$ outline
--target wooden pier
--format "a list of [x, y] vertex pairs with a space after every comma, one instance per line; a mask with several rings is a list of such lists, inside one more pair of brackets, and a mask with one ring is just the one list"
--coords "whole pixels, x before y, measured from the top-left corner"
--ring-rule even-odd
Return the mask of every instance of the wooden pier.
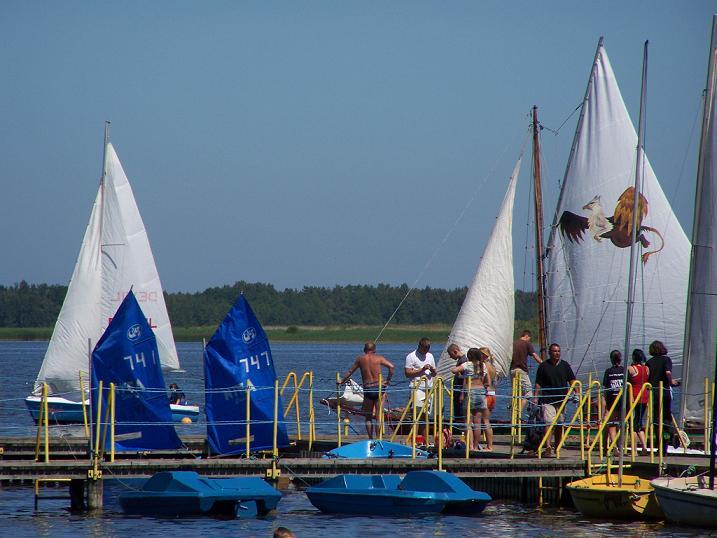
[[[116, 479], [145, 478], [161, 471], [194, 471], [205, 476], [257, 476], [275, 479], [281, 487], [304, 487], [334, 475], [347, 473], [376, 474], [402, 474], [414, 470], [438, 469], [438, 458], [418, 459], [324, 459], [318, 456], [337, 445], [334, 439], [316, 439], [310, 453], [306, 441], [295, 441], [274, 460], [269, 453], [247, 459], [243, 457], [211, 457], [207, 455], [206, 441], [203, 436], [182, 437], [186, 447], [182, 450], [118, 453], [114, 461], [101, 460], [95, 468], [89, 453], [87, 439], [80, 437], [50, 438], [50, 461], [35, 461], [35, 440], [30, 438], [0, 437], [0, 484], [34, 485], [38, 499], [38, 484], [55, 483], [60, 486], [69, 485], [69, 498], [74, 509], [102, 508], [102, 481]], [[539, 458], [520, 455], [510, 458], [510, 446], [499, 435], [493, 453], [473, 453], [469, 459], [457, 456], [456, 451], [445, 451], [442, 466], [444, 470], [454, 473], [472, 487], [488, 492], [492, 497], [532, 502], [541, 498], [545, 502], [558, 502], [564, 494], [563, 487], [567, 482], [586, 476], [586, 466], [575, 447], [561, 451], [561, 458]], [[667, 461], [675, 472], [693, 465], [700, 469], [708, 467], [708, 458], [670, 456]], [[639, 457], [631, 472], [650, 477], [659, 475], [657, 464], [650, 464], [648, 457]], [[351, 436], [345, 444], [363, 438]]]

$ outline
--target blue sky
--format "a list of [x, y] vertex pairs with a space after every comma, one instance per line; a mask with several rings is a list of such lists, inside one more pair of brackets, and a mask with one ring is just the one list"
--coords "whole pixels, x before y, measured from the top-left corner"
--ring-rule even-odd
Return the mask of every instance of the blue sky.
[[[713, 2], [532, 1], [372, 2], [183, 2], [0, 2], [0, 60], [5, 71], [0, 89], [0, 226], [0, 283], [68, 283], [101, 174], [103, 120], [112, 120], [111, 137], [132, 185], [151, 240], [161, 278], [167, 291], [194, 291], [239, 280], [270, 282], [279, 288], [312, 285], [402, 283], [443, 287], [465, 286], [474, 272], [528, 125], [528, 111], [536, 103], [543, 124], [555, 130], [581, 102], [597, 41], [601, 34], [633, 120], [637, 121], [643, 41], [650, 39], [646, 151], [685, 230], [691, 232], [701, 92], [705, 83]], [[556, 135], [544, 133], [546, 223], [550, 220], [577, 119], [575, 113]], [[532, 277], [525, 265], [529, 162], [525, 161], [518, 189], [514, 226], [516, 285], [532, 290]]]

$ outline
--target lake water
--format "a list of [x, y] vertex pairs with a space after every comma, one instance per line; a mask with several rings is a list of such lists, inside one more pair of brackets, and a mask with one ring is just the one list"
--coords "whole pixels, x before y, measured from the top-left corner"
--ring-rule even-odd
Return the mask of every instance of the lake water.
[[[561, 536], [706, 536], [706, 530], [682, 528], [660, 523], [622, 522], [587, 520], [569, 508], [539, 509], [535, 506], [511, 502], [493, 501], [481, 517], [434, 516], [421, 518], [373, 518], [323, 515], [310, 504], [303, 492], [293, 488], [285, 491], [276, 513], [268, 519], [248, 520], [224, 520], [207, 518], [159, 519], [124, 516], [116, 499], [125, 487], [120, 481], [107, 481], [105, 487], [105, 508], [101, 515], [71, 514], [66, 510], [67, 500], [44, 500], [35, 511], [31, 487], [0, 487], [0, 534], [17, 538], [28, 536], [126, 536], [137, 534], [168, 537], [205, 535], [270, 536], [277, 525], [291, 528], [297, 536], [326, 537], [370, 535], [378, 536], [403, 535], [414, 537], [429, 536]], [[32, 387], [47, 346], [47, 342], [0, 342], [0, 435], [34, 435], [36, 430], [22, 401]], [[300, 344], [278, 343], [271, 346], [278, 374], [283, 377], [290, 371], [303, 372], [311, 368], [315, 375], [316, 400], [331, 393], [337, 371], [344, 373], [362, 346], [358, 344]], [[202, 344], [180, 343], [178, 349], [184, 372], [167, 376], [166, 382], [176, 381], [191, 401], [203, 404]], [[394, 405], [401, 405], [407, 394], [402, 378], [403, 357], [413, 349], [410, 344], [385, 344], [378, 349], [397, 366], [397, 384], [391, 399]], [[317, 429], [329, 433], [335, 432], [335, 415], [327, 413], [325, 407], [316, 405]], [[204, 433], [202, 421], [189, 426], [179, 426], [179, 432]], [[504, 415], [508, 399], [499, 399], [496, 416]], [[61, 430], [65, 435], [77, 434], [77, 428], [67, 427]], [[433, 353], [439, 355], [441, 346], [434, 346]], [[361, 421], [354, 424], [360, 431]]]

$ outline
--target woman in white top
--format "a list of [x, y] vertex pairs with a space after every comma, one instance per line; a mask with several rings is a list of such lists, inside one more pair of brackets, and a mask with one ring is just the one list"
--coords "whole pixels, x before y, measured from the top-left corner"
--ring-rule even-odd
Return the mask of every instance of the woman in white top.
[[[470, 348], [467, 354], [468, 361], [451, 369], [452, 373], [462, 375], [465, 379], [463, 388], [466, 392], [470, 386], [470, 398], [465, 391], [462, 396], [462, 404], [473, 435], [468, 435], [466, 440], [470, 449], [480, 449], [481, 424], [485, 425], [487, 446], [486, 450], [492, 451], [493, 445], [493, 433], [490, 425], [486, 389], [492, 385], [490, 370], [487, 365], [488, 355], [475, 348]], [[466, 408], [470, 400], [470, 409]]]

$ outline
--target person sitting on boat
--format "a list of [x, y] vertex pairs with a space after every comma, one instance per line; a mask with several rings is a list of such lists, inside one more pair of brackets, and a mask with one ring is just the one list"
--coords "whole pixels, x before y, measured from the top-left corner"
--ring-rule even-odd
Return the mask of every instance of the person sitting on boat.
[[524, 330], [519, 338], [512, 344], [513, 348], [512, 357], [510, 366], [511, 380], [518, 377], [523, 398], [521, 399], [520, 408], [522, 412], [528, 401], [532, 396], [532, 387], [529, 376], [528, 367], [528, 358], [531, 357], [540, 365], [542, 361], [536, 352], [531, 342], [532, 334], [530, 330]]
[[470, 348], [467, 354], [468, 361], [451, 369], [452, 373], [461, 375], [465, 378], [464, 385], [468, 390], [464, 394], [463, 407], [465, 415], [469, 417], [471, 434], [467, 434], [467, 441], [472, 449], [476, 450], [480, 448], [481, 432], [481, 425], [485, 426], [487, 446], [486, 450], [491, 451], [493, 447], [493, 440], [492, 429], [490, 425], [487, 398], [487, 388], [491, 386], [492, 382], [488, 364], [488, 354], [476, 348]]
[[[453, 414], [454, 422], [459, 424], [465, 422], [465, 418], [462, 412], [462, 405], [464, 384], [462, 375], [458, 374], [454, 375], [452, 390]], [[467, 357], [462, 351], [460, 347], [455, 343], [451, 343], [446, 350], [450, 358], [456, 361], [456, 367], [468, 361]]]
[[169, 386], [170, 392], [171, 390], [169, 399], [171, 404], [176, 405], [186, 405], [186, 397], [184, 393], [180, 391], [179, 387], [178, 387], [177, 383], [171, 383]]
[[[425, 404], [427, 416], [432, 416], [433, 412], [433, 397], [426, 399], [433, 386], [433, 379], [437, 372], [435, 361], [433, 355], [429, 352], [431, 343], [429, 338], [424, 337], [419, 340], [417, 349], [410, 353], [406, 357], [404, 371], [405, 376], [411, 381], [411, 388], [414, 389], [414, 404], [419, 413]], [[428, 440], [428, 420], [422, 420], [423, 424], [423, 435], [424, 439]]]
[[[603, 414], [610, 410], [617, 398], [623, 386], [624, 376], [624, 369], [621, 365], [622, 357], [620, 350], [613, 350], [610, 354], [611, 367], [605, 370], [602, 384], [605, 390], [605, 394], [603, 408]], [[620, 416], [621, 410], [621, 404], [619, 401], [608, 420], [607, 434], [610, 442], [614, 440], [616, 435], [618, 422], [615, 420]]]
[[[556, 419], [557, 411], [568, 393], [571, 383], [576, 379], [572, 369], [567, 362], [561, 360], [561, 347], [556, 343], [552, 343], [549, 347], [549, 359], [540, 364], [536, 374], [534, 403], [540, 402], [544, 421], [548, 426]], [[563, 437], [563, 426], [564, 416], [559, 416], [553, 428], [555, 447], [559, 445]], [[545, 449], [545, 455], [550, 457], [553, 448], [548, 438]]]
[[364, 346], [364, 353], [358, 356], [348, 371], [340, 381], [340, 385], [345, 383], [358, 368], [361, 372], [363, 387], [363, 397], [362, 412], [365, 418], [367, 432], [369, 439], [373, 439], [378, 427], [374, 428], [373, 420], [378, 417], [378, 413], [382, 412], [383, 406], [379, 399], [379, 377], [382, 367], [387, 368], [388, 374], [384, 381], [385, 386], [389, 384], [394, 372], [394, 365], [383, 356], [376, 354], [376, 344], [372, 341], [367, 341]]
[[672, 397], [672, 387], [681, 385], [679, 380], [672, 378], [672, 359], [667, 355], [668, 350], [661, 341], [655, 340], [650, 344], [648, 351], [651, 356], [646, 365], [649, 370], [648, 380], [652, 386], [653, 396], [653, 412], [654, 432], [658, 433], [660, 421], [659, 414], [660, 396], [659, 391], [660, 381], [663, 385], [662, 400], [662, 412], [663, 438], [660, 442], [664, 455], [667, 451], [667, 445], [671, 442], [674, 435], [671, 409]]
[[[632, 363], [628, 369], [629, 380], [632, 386], [633, 398], [636, 399], [642, 387], [649, 380], [649, 369], [645, 364], [646, 358], [642, 349], [634, 349], [632, 353]], [[633, 424], [643, 451], [643, 453], [647, 453], [647, 447], [644, 428], [644, 420], [649, 399], [648, 390], [644, 390], [638, 402], [635, 404]]]

